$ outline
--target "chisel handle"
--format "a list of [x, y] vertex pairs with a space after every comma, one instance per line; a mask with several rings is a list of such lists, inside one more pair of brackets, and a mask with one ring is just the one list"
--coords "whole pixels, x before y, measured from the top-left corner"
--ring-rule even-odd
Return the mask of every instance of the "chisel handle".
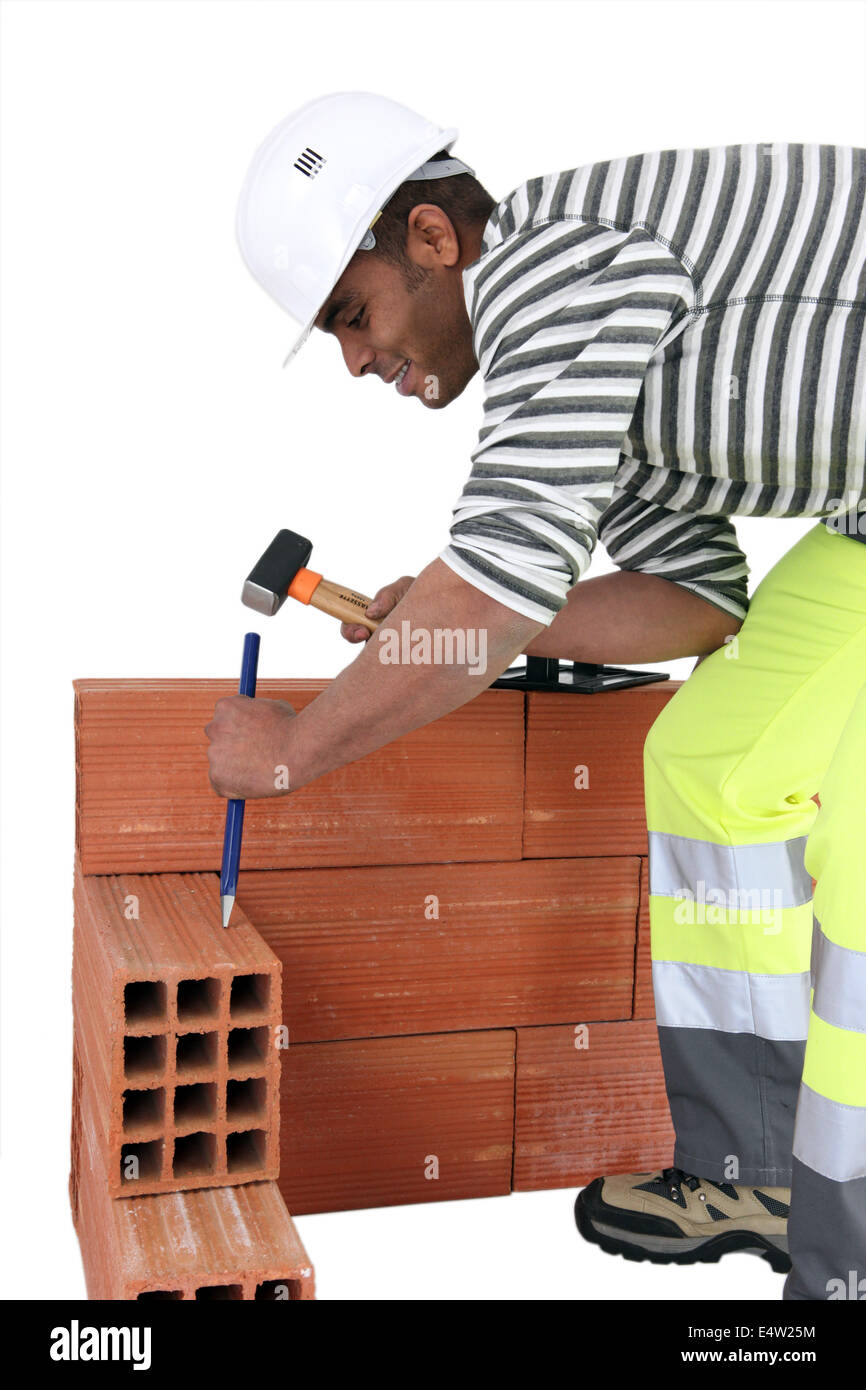
[[[223, 850], [220, 879], [220, 891], [221, 899], [228, 897], [234, 898], [236, 891], [241, 850], [245, 803], [243, 799], [232, 799], [227, 802]], [[260, 640], [259, 633], [246, 633], [244, 640], [241, 671], [238, 694], [251, 698], [255, 697]]]
[[253, 699], [256, 692], [258, 659], [260, 646], [260, 635], [255, 632], [245, 633], [238, 693]]

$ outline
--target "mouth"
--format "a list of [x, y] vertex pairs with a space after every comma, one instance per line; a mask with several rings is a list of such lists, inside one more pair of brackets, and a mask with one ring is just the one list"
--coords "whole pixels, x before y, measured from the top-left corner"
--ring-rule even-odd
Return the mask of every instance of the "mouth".
[[411, 359], [406, 359], [396, 374], [393, 383], [400, 394], [408, 394], [408, 386], [404, 391], [403, 385], [406, 380], [411, 365]]

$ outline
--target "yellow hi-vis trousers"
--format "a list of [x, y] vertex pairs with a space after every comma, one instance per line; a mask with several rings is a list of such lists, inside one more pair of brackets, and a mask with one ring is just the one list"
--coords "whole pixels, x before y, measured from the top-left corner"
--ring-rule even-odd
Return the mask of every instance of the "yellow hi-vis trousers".
[[676, 1132], [675, 1165], [711, 1181], [792, 1187], [788, 1231], [792, 1268], [785, 1285], [786, 1299], [866, 1297], [866, 544], [821, 522], [795, 544], [758, 586], [740, 633], [698, 666], [655, 721], [645, 745], [653, 984], [667, 1090]]

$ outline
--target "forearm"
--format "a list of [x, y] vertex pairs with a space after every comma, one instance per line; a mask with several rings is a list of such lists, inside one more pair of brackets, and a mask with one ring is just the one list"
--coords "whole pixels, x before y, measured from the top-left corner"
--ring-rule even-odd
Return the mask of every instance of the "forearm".
[[571, 590], [568, 602], [549, 626], [538, 633], [525, 649], [528, 655], [553, 657], [599, 664], [626, 664], [662, 661], [711, 653], [740, 628], [741, 621], [673, 582], [658, 576], [628, 571], [620, 571], [595, 578], [582, 580]]
[[[500, 676], [543, 627], [494, 601], [458, 577], [439, 559], [422, 572], [360, 654], [315, 701], [291, 722], [286, 760], [291, 791], [332, 770], [361, 758], [406, 733], [438, 719], [475, 697]], [[383, 629], [401, 633], [406, 622], [410, 632], [434, 633], [437, 629], [476, 634], [484, 652], [483, 672], [480, 662], [424, 664], [384, 662]]]

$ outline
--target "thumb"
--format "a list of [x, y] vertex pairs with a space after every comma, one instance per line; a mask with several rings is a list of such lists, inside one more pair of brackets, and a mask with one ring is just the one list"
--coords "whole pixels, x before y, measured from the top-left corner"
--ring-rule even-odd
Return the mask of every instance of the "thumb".
[[391, 586], [386, 586], [379, 590], [367, 606], [365, 613], [371, 617], [381, 617], [391, 611], [397, 601], [397, 597]]
[[402, 576], [401, 578], [379, 589], [366, 610], [367, 615], [373, 618], [385, 616], [402, 600], [414, 580], [412, 576]]

